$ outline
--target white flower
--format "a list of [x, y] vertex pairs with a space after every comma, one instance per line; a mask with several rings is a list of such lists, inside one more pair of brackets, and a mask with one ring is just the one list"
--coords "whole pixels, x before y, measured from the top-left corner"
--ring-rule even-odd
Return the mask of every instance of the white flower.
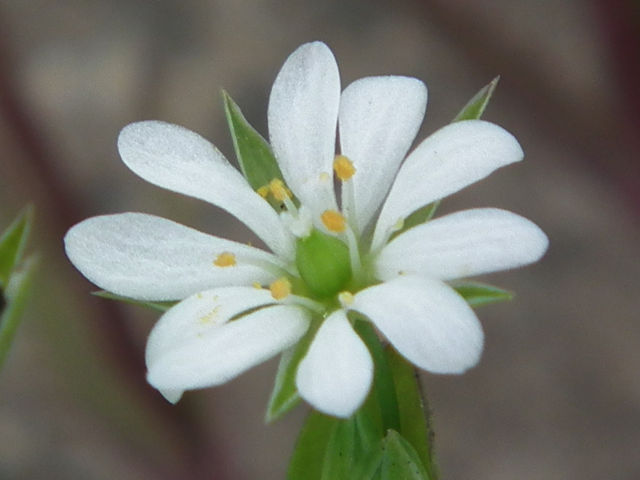
[[[135, 123], [124, 128], [118, 140], [119, 153], [128, 167], [144, 179], [159, 186], [207, 201], [230, 212], [255, 232], [274, 253], [205, 234], [165, 219], [136, 212], [91, 218], [73, 227], [65, 238], [67, 254], [76, 267], [91, 281], [109, 292], [141, 300], [181, 300], [161, 317], [149, 336], [146, 355], [149, 382], [175, 403], [185, 390], [218, 385], [296, 344], [313, 322], [322, 322], [296, 373], [298, 393], [320, 411], [347, 418], [362, 404], [371, 386], [373, 365], [369, 351], [352, 327], [349, 310], [368, 318], [402, 355], [418, 367], [435, 373], [460, 373], [476, 364], [483, 348], [483, 330], [470, 306], [447, 282], [454, 279], [521, 266], [538, 260], [547, 248], [547, 238], [535, 224], [510, 212], [489, 208], [468, 210], [438, 218], [391, 237], [412, 212], [478, 181], [500, 167], [523, 159], [522, 150], [513, 136], [496, 125], [482, 121], [466, 121], [449, 124], [423, 141], [402, 163], [423, 119], [428, 91], [418, 79], [393, 76], [363, 78], [351, 84], [341, 94], [338, 67], [328, 47], [319, 42], [302, 45], [287, 60], [276, 79], [270, 96], [268, 118], [271, 144], [287, 186], [300, 203], [296, 203], [282, 183], [274, 182], [265, 192], [283, 200], [287, 210], [279, 215], [206, 139], [180, 127], [155, 121]], [[340, 207], [334, 191], [333, 170], [342, 185]], [[339, 130], [340, 156], [335, 156], [336, 126]]]

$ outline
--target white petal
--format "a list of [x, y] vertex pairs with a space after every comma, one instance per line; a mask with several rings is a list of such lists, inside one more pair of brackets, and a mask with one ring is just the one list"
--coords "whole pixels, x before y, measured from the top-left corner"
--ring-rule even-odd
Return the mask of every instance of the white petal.
[[[142, 300], [170, 300], [181, 299], [196, 292], [219, 286], [234, 285], [268, 284], [281, 274], [277, 266], [281, 261], [275, 256], [256, 248], [208, 235], [160, 217], [137, 213], [124, 213], [90, 218], [72, 227], [65, 237], [65, 249], [70, 260], [82, 274], [99, 287], [116, 294]], [[234, 253], [237, 262], [235, 266], [219, 267], [212, 262], [223, 252]]]
[[470, 120], [450, 124], [427, 138], [411, 153], [400, 169], [381, 212], [375, 231], [372, 250], [381, 247], [391, 227], [419, 208], [453, 193], [487, 176], [496, 169], [503, 166], [522, 159], [524, 154], [517, 141], [510, 133], [498, 126], [487, 122], [476, 120]]
[[[289, 56], [275, 80], [270, 97], [268, 111], [268, 121], [271, 144], [286, 182], [295, 195], [317, 215], [327, 208], [335, 208], [335, 199], [332, 180], [332, 164], [335, 152], [336, 127], [340, 92], [340, 82], [338, 68], [332, 53], [326, 45], [320, 42], [313, 42], [301, 46]], [[328, 180], [320, 181], [321, 176]]]
[[355, 215], [355, 223], [358, 230], [362, 232], [383, 201], [399, 166], [415, 137], [423, 119], [427, 101], [427, 88], [422, 82], [414, 78], [394, 76], [362, 78], [349, 85], [342, 94], [340, 103], [339, 122], [341, 153], [349, 158], [354, 164], [356, 172], [352, 179], [355, 205], [351, 205], [349, 196], [343, 194], [343, 205], [347, 211]]
[[545, 234], [532, 222], [518, 215], [500, 209], [486, 208], [467, 210], [445, 216], [415, 227], [400, 235], [383, 248], [375, 262], [376, 276], [381, 279], [389, 279], [401, 274], [419, 274], [443, 280], [448, 280], [519, 267], [539, 260], [547, 249], [548, 240]]
[[167, 189], [207, 201], [231, 213], [250, 228], [277, 254], [287, 257], [292, 257], [294, 250], [293, 238], [279, 221], [277, 213], [257, 193], [253, 191], [239, 171], [232, 167], [219, 151], [209, 142], [197, 134], [179, 126], [156, 121], [146, 121], [128, 125], [122, 130], [118, 139], [118, 148], [123, 161], [135, 173], [149, 182]]
[[230, 322], [233, 316], [249, 309], [273, 302], [268, 291], [237, 287], [233, 289], [221, 289], [213, 290], [191, 297], [172, 308], [158, 322], [149, 336], [146, 358], [149, 384], [161, 390], [186, 390], [222, 384], [295, 344], [308, 329], [309, 313], [297, 306], [276, 305], [260, 309]]
[[343, 310], [338, 310], [330, 315], [323, 323], [314, 338], [307, 354], [299, 364], [296, 377], [296, 386], [301, 396], [319, 411], [336, 416], [346, 418], [351, 416], [365, 400], [371, 386], [373, 375], [373, 364], [369, 351], [351, 326]]
[[351, 308], [366, 315], [388, 339], [403, 356], [420, 368], [436, 373], [461, 373], [478, 363], [483, 347], [483, 334], [481, 326], [474, 313], [461, 296], [447, 285], [436, 280], [406, 276], [364, 290], [356, 294]]

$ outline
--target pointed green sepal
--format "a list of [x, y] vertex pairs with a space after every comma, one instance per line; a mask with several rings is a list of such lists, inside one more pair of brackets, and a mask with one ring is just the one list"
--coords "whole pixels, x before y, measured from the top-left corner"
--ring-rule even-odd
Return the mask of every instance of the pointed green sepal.
[[33, 219], [33, 206], [26, 206], [20, 213], [7, 229], [0, 235], [0, 288], [7, 286], [12, 272], [21, 259], [29, 236]]
[[92, 292], [92, 295], [102, 298], [145, 307], [156, 311], [165, 312], [178, 302], [152, 302], [136, 300], [131, 298], [118, 295], [107, 291], [102, 290]]
[[286, 351], [282, 354], [277, 372], [273, 390], [269, 402], [265, 418], [267, 423], [270, 423], [277, 420], [296, 406], [300, 401], [295, 382], [297, 369], [300, 362], [306, 353], [322, 321], [314, 321], [305, 335], [297, 344]]
[[477, 282], [458, 282], [453, 284], [453, 288], [465, 299], [470, 306], [475, 307], [493, 303], [511, 300], [514, 295], [513, 293], [494, 286]]
[[500, 78], [498, 75], [488, 84], [479, 91], [472, 98], [462, 109], [456, 116], [453, 121], [454, 122], [465, 120], [472, 120], [481, 118], [494, 92]]
[[255, 191], [268, 184], [274, 179], [283, 180], [282, 174], [268, 142], [253, 128], [245, 118], [240, 109], [226, 91], [222, 91], [226, 116], [238, 161], [242, 172], [248, 182]]
[[37, 259], [31, 255], [24, 263], [21, 269], [12, 274], [8, 282], [4, 295], [6, 296], [4, 308], [0, 312], [0, 369], [1, 369], [14, 338], [31, 289], [34, 273], [37, 263]]
[[412, 213], [404, 220], [402, 224], [402, 228], [392, 234], [391, 240], [397, 236], [413, 227], [426, 222], [430, 220], [433, 216], [441, 201], [438, 200], [427, 205], [417, 210]]
[[384, 451], [381, 464], [381, 480], [434, 480], [429, 475], [422, 465], [419, 457], [412, 445], [396, 431], [390, 430], [385, 438], [384, 447]]

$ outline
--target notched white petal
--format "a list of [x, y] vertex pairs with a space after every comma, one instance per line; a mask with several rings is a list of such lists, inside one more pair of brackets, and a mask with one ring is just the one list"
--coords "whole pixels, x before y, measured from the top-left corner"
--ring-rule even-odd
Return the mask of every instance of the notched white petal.
[[404, 276], [376, 286], [370, 287], [356, 294], [351, 308], [367, 316], [403, 356], [417, 366], [434, 373], [452, 374], [461, 373], [475, 365], [479, 360], [483, 346], [483, 334], [481, 326], [474, 313], [462, 297], [449, 286], [439, 281], [412, 276]]
[[[283, 266], [276, 256], [256, 248], [205, 234], [193, 229], [159, 217], [138, 213], [124, 213], [90, 218], [72, 227], [65, 237], [65, 249], [70, 260], [83, 275], [102, 289], [124, 296], [141, 300], [170, 300], [181, 299], [195, 292], [226, 285], [249, 285], [255, 282], [267, 284], [279, 275], [278, 269]], [[236, 265], [227, 267], [219, 267], [214, 264], [217, 257], [226, 251], [234, 254]]]
[[342, 94], [340, 103], [339, 122], [341, 153], [352, 161], [356, 169], [356, 173], [351, 180], [354, 192], [353, 199], [355, 205], [350, 205], [352, 200], [350, 196], [343, 193], [342, 201], [346, 211], [355, 213], [349, 218], [362, 232], [384, 199], [399, 166], [415, 137], [424, 117], [427, 100], [427, 89], [423, 82], [414, 78], [398, 76], [382, 76], [359, 79], [348, 86]]
[[523, 152], [517, 140], [508, 132], [499, 126], [479, 120], [468, 120], [454, 123], [446, 126], [424, 140], [408, 157], [400, 169], [381, 211], [375, 230], [372, 246], [373, 251], [380, 248], [388, 236], [389, 230], [395, 224], [423, 206], [456, 192], [469, 185], [484, 178], [498, 168], [523, 159]]
[[149, 182], [164, 188], [207, 201], [229, 212], [250, 228], [275, 252], [282, 256], [292, 257], [294, 250], [293, 238], [280, 223], [276, 212], [257, 193], [253, 191], [244, 178], [223, 156], [212, 144], [199, 135], [179, 126], [157, 121], [147, 121], [130, 124], [122, 130], [118, 139], [118, 148], [123, 161], [134, 172]]
[[[149, 336], [146, 357], [149, 384], [160, 390], [185, 390], [217, 385], [225, 383], [246, 370], [268, 359], [296, 343], [306, 331], [309, 321], [309, 313], [297, 306], [271, 305], [274, 301], [268, 291], [249, 288], [216, 289], [192, 296], [169, 310], [159, 321]], [[230, 321], [234, 316], [250, 311], [236, 320]], [[261, 306], [265, 307], [254, 311], [250, 310]]]
[[332, 53], [326, 45], [320, 42], [313, 42], [301, 46], [288, 57], [274, 83], [269, 100], [268, 113], [269, 133], [272, 147], [286, 182], [295, 195], [313, 211], [335, 207], [335, 198], [332, 181], [317, 184], [317, 178], [323, 173], [331, 175], [335, 146], [336, 127], [340, 92], [340, 82], [338, 68]]
[[541, 258], [548, 246], [548, 239], [539, 227], [525, 218], [510, 212], [493, 208], [466, 210], [435, 219], [415, 227], [400, 235], [383, 248], [375, 261], [375, 274], [380, 279], [386, 280], [401, 274], [416, 274], [445, 280], [449, 280], [514, 268], [533, 263]]
[[331, 314], [323, 323], [313, 340], [308, 352], [299, 365], [296, 377], [296, 386], [301, 396], [319, 411], [342, 418], [348, 418], [358, 409], [365, 400], [371, 386], [373, 375], [373, 363], [369, 351], [351, 326], [343, 309]]

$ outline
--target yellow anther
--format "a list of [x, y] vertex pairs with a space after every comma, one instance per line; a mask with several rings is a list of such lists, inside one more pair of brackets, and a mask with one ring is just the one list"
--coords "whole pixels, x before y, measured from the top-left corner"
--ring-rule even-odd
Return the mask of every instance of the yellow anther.
[[334, 160], [333, 167], [339, 179], [343, 181], [347, 181], [355, 174], [356, 170], [353, 164], [349, 159], [349, 158], [343, 155], [337, 155]]
[[280, 179], [273, 179], [269, 184], [269, 188], [275, 199], [282, 202], [286, 199], [291, 198], [291, 193]]
[[257, 189], [257, 193], [263, 198], [266, 199], [270, 191], [270, 186], [268, 185], [263, 185]]
[[354, 300], [354, 296], [351, 292], [347, 291], [339, 292], [338, 299], [342, 307], [345, 308], [349, 307], [353, 302]]
[[342, 214], [334, 210], [327, 210], [322, 213], [321, 218], [324, 225], [329, 231], [337, 233], [343, 232], [346, 228], [346, 220]]
[[223, 252], [217, 256], [213, 263], [215, 266], [222, 267], [228, 267], [236, 265], [236, 258], [234, 254], [229, 252]]
[[287, 278], [283, 277], [278, 279], [271, 283], [270, 288], [271, 295], [274, 299], [279, 300], [286, 298], [291, 292], [291, 284]]

